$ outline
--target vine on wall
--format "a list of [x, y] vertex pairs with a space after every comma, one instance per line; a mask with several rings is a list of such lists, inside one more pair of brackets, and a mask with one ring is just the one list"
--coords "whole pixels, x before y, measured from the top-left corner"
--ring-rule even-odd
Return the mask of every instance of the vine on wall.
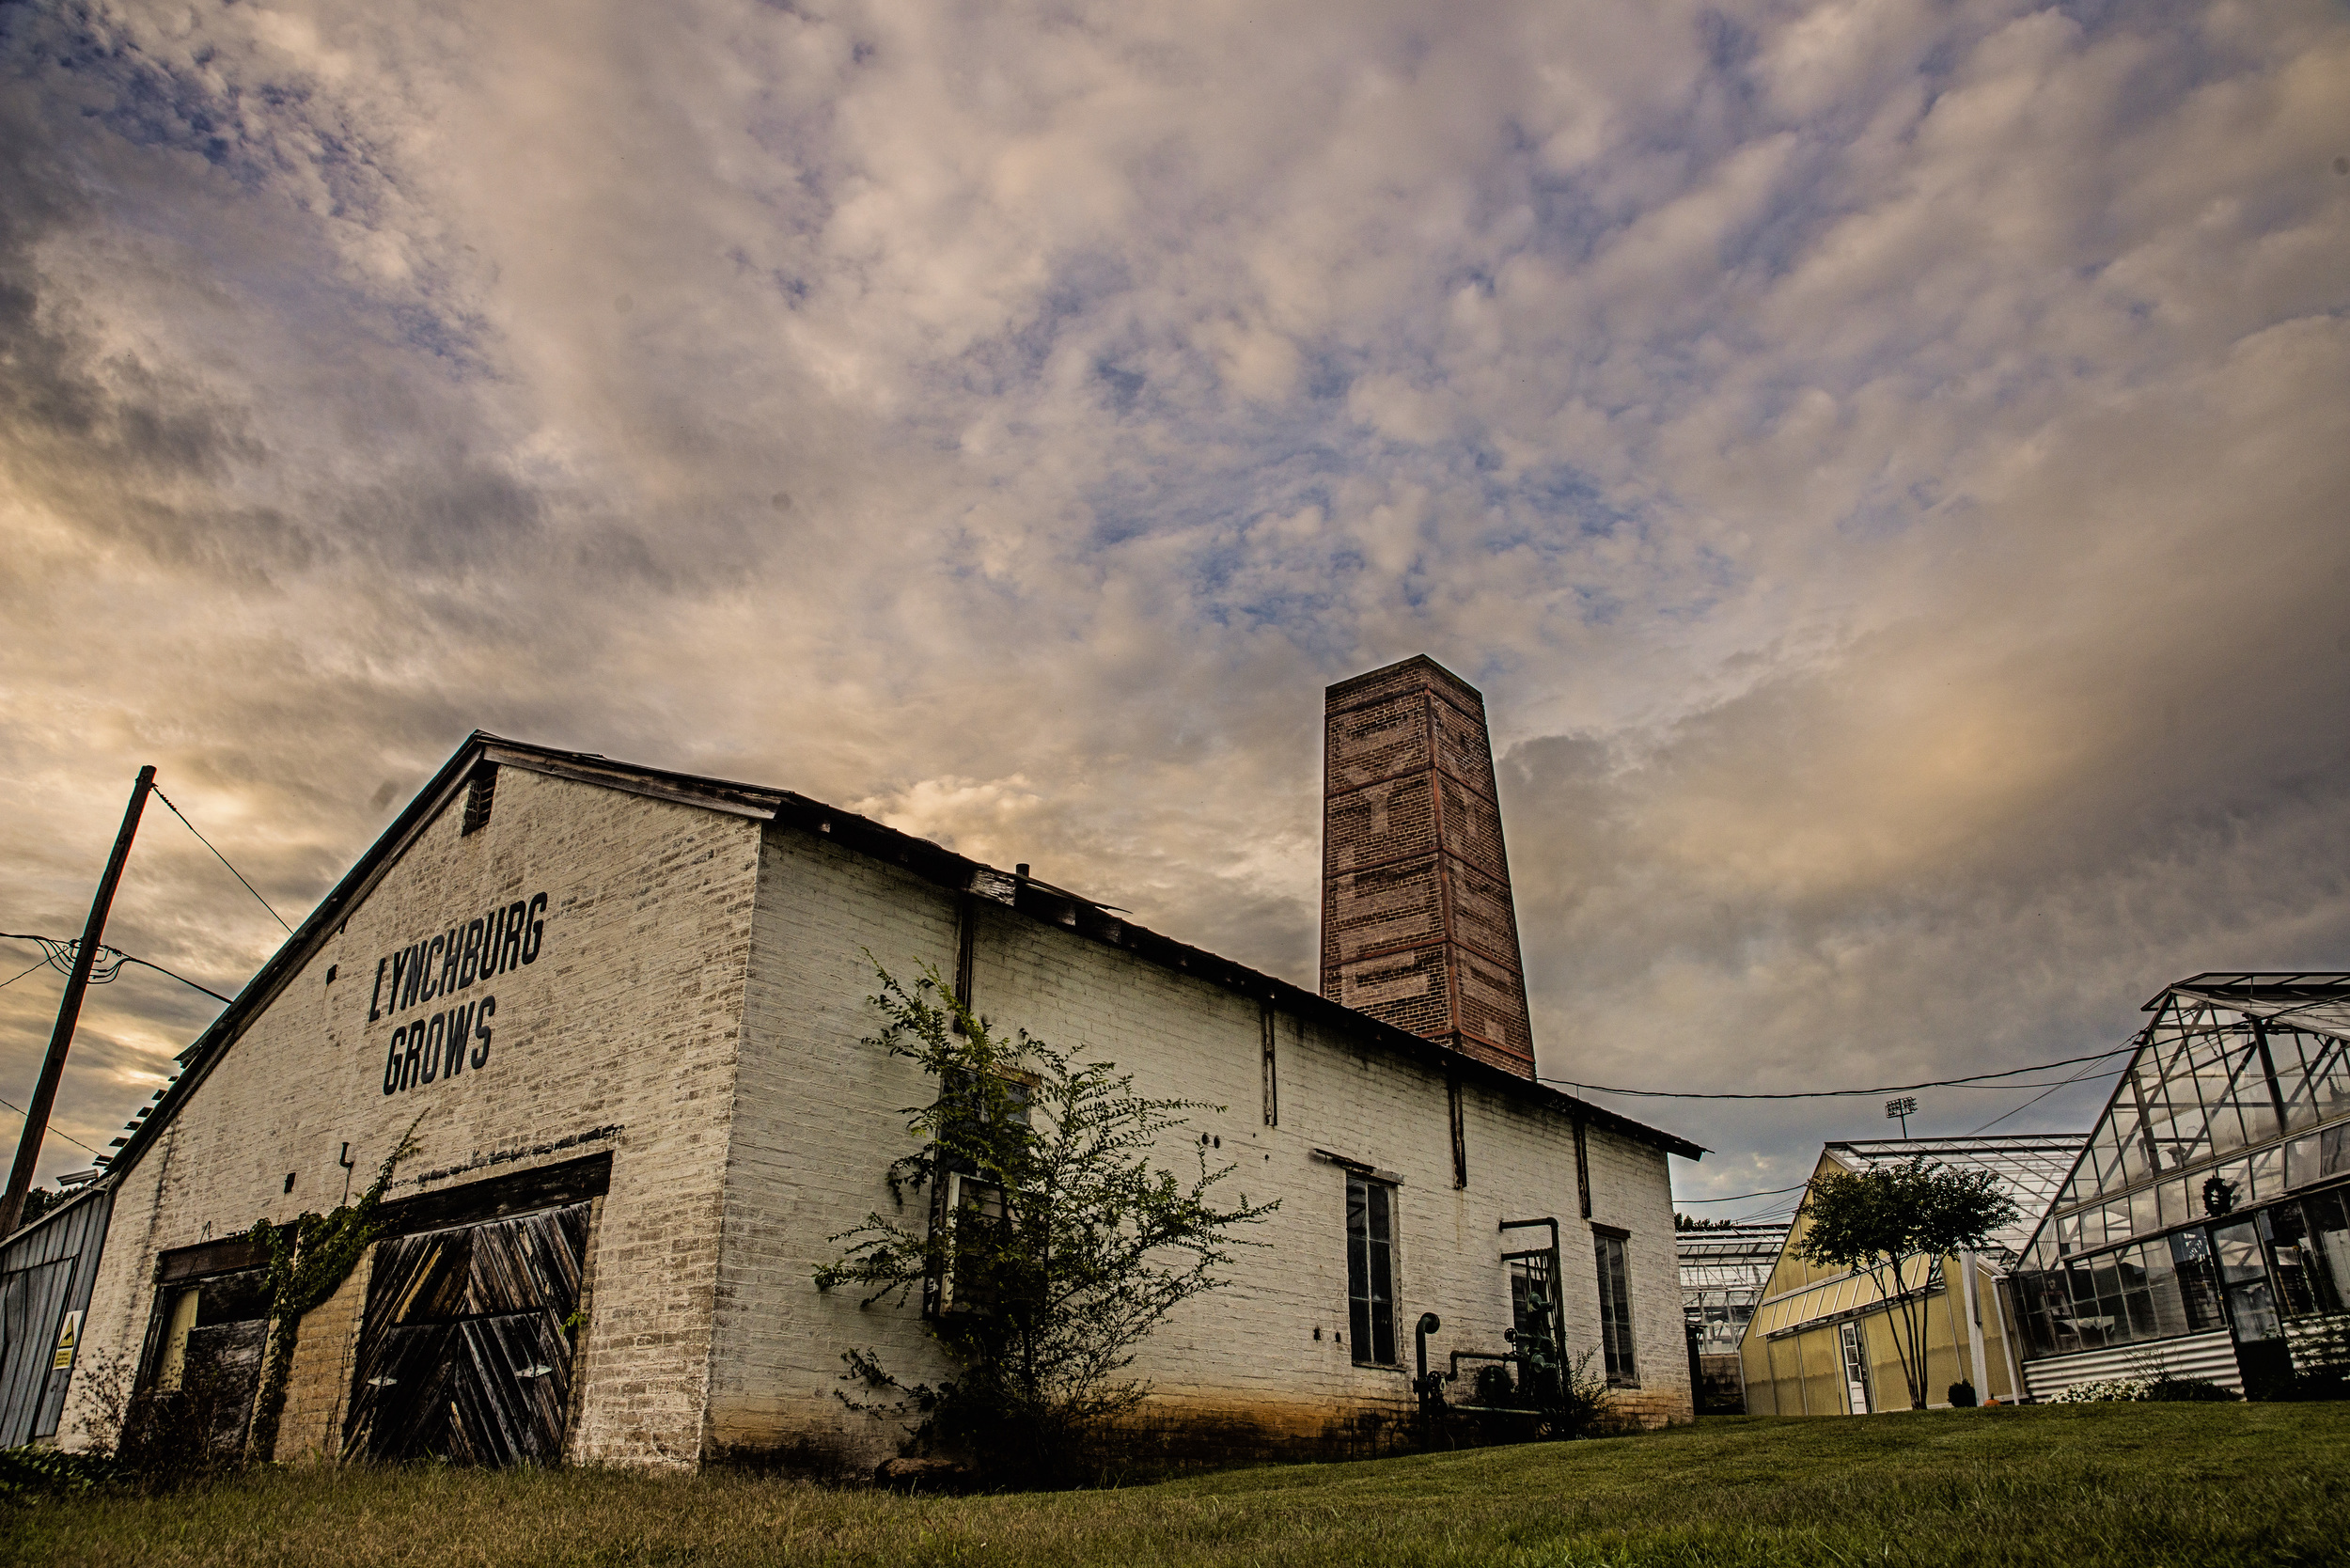
[[301, 1318], [334, 1294], [384, 1228], [375, 1215], [400, 1164], [420, 1149], [412, 1137], [424, 1116], [420, 1112], [381, 1164], [372, 1183], [355, 1202], [348, 1202], [324, 1215], [307, 1211], [284, 1229], [264, 1218], [254, 1225], [249, 1236], [267, 1255], [265, 1278], [270, 1291], [268, 1351], [245, 1450], [250, 1460], [267, 1461], [274, 1454]]

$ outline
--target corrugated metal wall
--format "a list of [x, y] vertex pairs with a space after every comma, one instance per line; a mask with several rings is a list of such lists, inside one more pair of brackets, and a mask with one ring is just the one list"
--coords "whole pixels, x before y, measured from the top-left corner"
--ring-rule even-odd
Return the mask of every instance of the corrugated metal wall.
[[2079, 1384], [2112, 1379], [2140, 1377], [2154, 1373], [2209, 1381], [2242, 1393], [2242, 1380], [2231, 1335], [2223, 1329], [2198, 1335], [2025, 1362], [2023, 1372], [2033, 1397], [2045, 1400]]
[[54, 1367], [59, 1331], [68, 1312], [86, 1312], [111, 1209], [112, 1191], [104, 1186], [71, 1199], [64, 1208], [20, 1232], [0, 1250], [0, 1449], [55, 1435], [72, 1370]]

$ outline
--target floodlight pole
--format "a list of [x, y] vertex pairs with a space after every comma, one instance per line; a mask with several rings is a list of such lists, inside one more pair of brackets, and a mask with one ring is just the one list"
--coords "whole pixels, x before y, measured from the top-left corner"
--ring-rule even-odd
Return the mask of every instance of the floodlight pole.
[[138, 773], [118, 834], [96, 893], [62, 998], [53, 1034], [26, 1115], [5, 1198], [0, 1200], [0, 1237], [16, 1230], [32, 1183], [66, 1058], [114, 896], [156, 771], [149, 764]]

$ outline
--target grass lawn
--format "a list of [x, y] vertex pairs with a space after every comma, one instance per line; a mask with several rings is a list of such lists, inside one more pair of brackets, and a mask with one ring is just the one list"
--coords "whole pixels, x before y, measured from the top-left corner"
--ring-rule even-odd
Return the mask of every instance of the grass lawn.
[[432, 1469], [272, 1472], [169, 1496], [0, 1508], [0, 1562], [99, 1568], [118, 1564], [1441, 1564], [1995, 1563], [2013, 1568], [2058, 1565], [2350, 1562], [2350, 1403], [2082, 1405], [1831, 1419], [1709, 1419], [1695, 1427], [1638, 1436], [1333, 1465], [1256, 1468], [1108, 1491], [929, 1499], [736, 1476], [669, 1478], [579, 1471], [487, 1473]]

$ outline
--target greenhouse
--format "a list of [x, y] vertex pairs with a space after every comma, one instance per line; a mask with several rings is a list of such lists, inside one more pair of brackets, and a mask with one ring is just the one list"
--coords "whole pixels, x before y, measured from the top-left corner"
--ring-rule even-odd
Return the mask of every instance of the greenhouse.
[[1703, 1223], [1680, 1230], [1676, 1238], [1684, 1315], [1697, 1372], [1697, 1398], [1700, 1414], [1743, 1414], [1746, 1410], [1743, 1371], [1739, 1355], [1741, 1341], [1783, 1247], [1789, 1225], [1784, 1222]]
[[2044, 1398], [2079, 1383], [2123, 1375], [2194, 1376], [2257, 1392], [2312, 1366], [2337, 1363], [2350, 1336], [2350, 974], [2212, 973], [2173, 983], [2146, 1006], [2154, 1016], [2079, 1161], [2028, 1246], [2012, 1279], [2030, 1392]]
[[1685, 1318], [1695, 1330], [1699, 1355], [1734, 1356], [1786, 1240], [1786, 1221], [1764, 1223], [1739, 1223], [1682, 1230], [1676, 1238]]
[[1953, 1171], [1988, 1173], [2018, 1210], [2016, 1219], [1987, 1237], [1983, 1247], [1907, 1262], [1904, 1291], [1891, 1298], [1870, 1272], [1807, 1261], [1800, 1252], [1810, 1216], [1800, 1208], [1741, 1343], [1747, 1408], [1756, 1414], [1841, 1416], [1911, 1407], [1897, 1314], [1905, 1304], [1922, 1298], [1926, 1403], [1936, 1407], [1958, 1396], [2011, 1402], [2022, 1396], [2019, 1356], [1999, 1286], [2018, 1258], [2036, 1223], [2078, 1161], [2080, 1138], [2063, 1135], [1974, 1136], [1857, 1140], [1825, 1144], [1811, 1180], [1920, 1162]]

